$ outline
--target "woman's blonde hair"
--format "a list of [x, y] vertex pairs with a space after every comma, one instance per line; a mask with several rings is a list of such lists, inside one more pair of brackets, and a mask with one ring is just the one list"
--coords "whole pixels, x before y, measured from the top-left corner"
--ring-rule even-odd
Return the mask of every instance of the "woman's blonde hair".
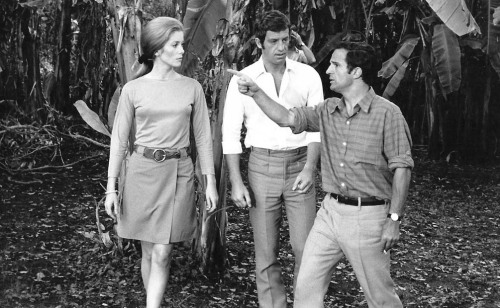
[[174, 18], [168, 17], [157, 17], [146, 24], [142, 31], [140, 45], [141, 43], [142, 54], [137, 61], [143, 65], [135, 75], [134, 78], [137, 78], [149, 72], [153, 67], [153, 63], [155, 54], [158, 50], [162, 49], [173, 33], [179, 31], [183, 31], [183, 26], [181, 22]]

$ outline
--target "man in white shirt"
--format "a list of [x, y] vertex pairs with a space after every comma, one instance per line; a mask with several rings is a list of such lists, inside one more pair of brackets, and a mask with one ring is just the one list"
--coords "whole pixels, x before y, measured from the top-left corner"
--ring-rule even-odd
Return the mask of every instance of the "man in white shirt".
[[[236, 205], [242, 208], [249, 208], [249, 215], [253, 229], [256, 260], [256, 278], [259, 304], [259, 308], [286, 308], [287, 299], [278, 258], [279, 246], [279, 230], [282, 219], [282, 204], [284, 204], [288, 221], [291, 246], [295, 257], [294, 280], [295, 285], [304, 246], [307, 236], [313, 224], [316, 213], [315, 173], [320, 151], [320, 138], [318, 133], [308, 133], [294, 134], [287, 128], [282, 128], [267, 117], [255, 103], [252, 98], [238, 92], [237, 77], [232, 78], [228, 90], [225, 105], [223, 123], [223, 149], [229, 170], [232, 187], [231, 196]], [[256, 44], [262, 51], [262, 56], [258, 61], [241, 71], [251, 77], [272, 98], [287, 108], [317, 105], [324, 100], [321, 80], [318, 73], [310, 66], [286, 58], [290, 38], [288, 18], [280, 12], [273, 10], [264, 14], [256, 32]], [[244, 185], [240, 170], [241, 136], [242, 122], [246, 128], [245, 147], [251, 148], [248, 169], [249, 189]]]

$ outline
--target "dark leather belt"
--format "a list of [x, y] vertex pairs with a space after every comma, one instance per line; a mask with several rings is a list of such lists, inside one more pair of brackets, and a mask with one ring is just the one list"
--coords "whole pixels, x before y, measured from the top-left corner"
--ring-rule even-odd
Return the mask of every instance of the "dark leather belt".
[[[358, 206], [358, 202], [359, 202], [358, 198], [353, 198], [333, 193], [330, 193], [331, 197], [335, 199], [340, 203], [342, 203], [348, 205], [353, 205]], [[370, 197], [366, 198], [361, 198], [361, 206], [367, 206], [382, 205], [386, 203], [384, 200], [380, 200], [375, 198], [376, 197]]]
[[189, 148], [173, 149], [150, 148], [138, 145], [134, 145], [134, 151], [142, 155], [147, 158], [155, 160], [157, 162], [162, 162], [168, 159], [176, 158], [177, 159], [187, 157], [189, 156]]

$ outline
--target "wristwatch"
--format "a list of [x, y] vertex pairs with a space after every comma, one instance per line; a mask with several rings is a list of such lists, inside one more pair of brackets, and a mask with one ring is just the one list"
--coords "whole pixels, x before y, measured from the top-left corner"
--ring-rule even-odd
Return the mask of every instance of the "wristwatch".
[[390, 218], [391, 220], [396, 222], [397, 221], [401, 221], [402, 219], [403, 218], [396, 213], [388, 213], [387, 216], [387, 218]]

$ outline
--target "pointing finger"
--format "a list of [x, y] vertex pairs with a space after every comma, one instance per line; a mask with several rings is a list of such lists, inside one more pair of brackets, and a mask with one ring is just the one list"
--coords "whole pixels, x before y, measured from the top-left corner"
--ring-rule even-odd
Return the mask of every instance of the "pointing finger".
[[231, 69], [227, 69], [227, 73], [228, 72], [239, 77], [243, 76], [244, 75], [240, 72], [236, 70]]

